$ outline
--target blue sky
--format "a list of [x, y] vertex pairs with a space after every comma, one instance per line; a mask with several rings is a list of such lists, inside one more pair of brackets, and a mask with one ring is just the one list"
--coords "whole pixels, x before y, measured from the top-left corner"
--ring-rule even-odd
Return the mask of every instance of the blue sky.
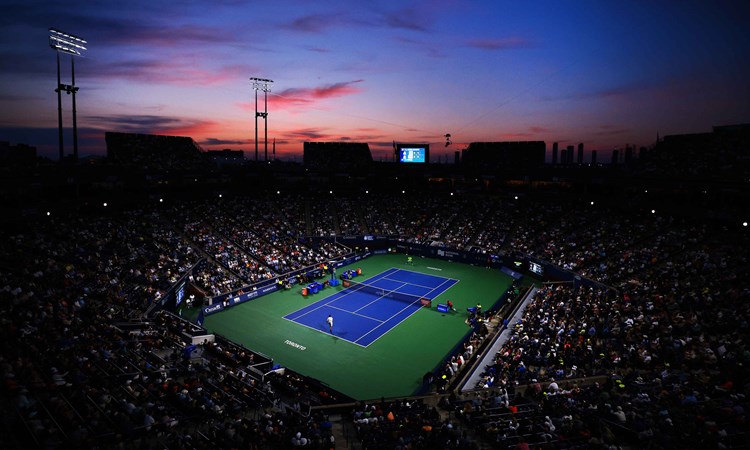
[[[452, 159], [452, 153], [475, 141], [540, 140], [565, 146], [583, 142], [587, 150], [609, 151], [627, 145], [652, 145], [657, 135], [710, 131], [711, 126], [750, 122], [750, 39], [746, 24], [750, 21], [750, 4], [745, 2], [651, 1], [395, 1], [351, 2], [329, 1], [126, 1], [5, 2], [0, 31], [0, 103], [0, 140], [37, 146], [41, 155], [57, 158], [56, 56], [47, 43], [50, 26], [86, 38], [89, 50], [75, 61], [79, 136], [82, 155], [104, 153], [104, 131], [134, 132], [191, 136], [206, 149], [241, 149], [254, 158], [255, 104], [249, 76], [275, 80], [268, 98], [268, 137], [276, 142], [278, 157], [300, 157], [304, 141], [337, 141], [368, 142], [377, 159], [389, 156], [393, 141], [432, 143], [432, 154]], [[66, 153], [72, 152], [71, 100], [63, 96]], [[70, 82], [70, 57], [62, 57], [63, 83]], [[444, 148], [445, 134], [452, 134], [452, 145]]]

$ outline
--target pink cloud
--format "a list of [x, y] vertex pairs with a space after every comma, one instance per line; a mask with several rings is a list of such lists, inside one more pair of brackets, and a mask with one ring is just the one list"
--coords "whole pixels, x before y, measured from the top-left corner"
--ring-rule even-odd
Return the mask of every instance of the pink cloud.
[[338, 97], [354, 94], [363, 91], [354, 85], [365, 81], [360, 79], [346, 82], [341, 82], [314, 88], [291, 88], [280, 92], [277, 96], [281, 98], [285, 98], [294, 101], [308, 102], [319, 99]]
[[[291, 107], [309, 106], [320, 100], [341, 97], [355, 94], [363, 91], [355, 85], [365, 80], [359, 80], [341, 82], [313, 88], [289, 88], [277, 93], [271, 93], [268, 98], [269, 108], [278, 109], [284, 109]], [[244, 102], [237, 105], [242, 109], [248, 111], [255, 111], [255, 102]]]

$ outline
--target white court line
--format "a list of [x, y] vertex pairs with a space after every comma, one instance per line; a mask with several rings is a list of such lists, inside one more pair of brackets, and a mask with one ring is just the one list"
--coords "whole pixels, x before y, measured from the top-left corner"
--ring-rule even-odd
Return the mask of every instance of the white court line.
[[[350, 290], [346, 289], [332, 294], [325, 298], [317, 301], [320, 302], [325, 302], [305, 313], [294, 317], [297, 319], [305, 316], [327, 306], [336, 301], [356, 292], [356, 290]], [[391, 268], [377, 275], [373, 278], [380, 276], [379, 280], [386, 276], [390, 270], [398, 270], [394, 268]], [[295, 313], [299, 311], [299, 309], [293, 313], [287, 315], [287, 316]], [[315, 302], [308, 306], [314, 305], [318, 302]], [[287, 319], [293, 321], [295, 319]]]
[[403, 269], [396, 268], [392, 268], [394, 269], [398, 272], [399, 271], [407, 272], [425, 276], [430, 277], [438, 278], [446, 280], [454, 280], [458, 282], [460, 280], [442, 276], [428, 274], [420, 272]]
[[[327, 302], [297, 317], [298, 319], [327, 306], [348, 313], [360, 316], [380, 323], [366, 333], [360, 336], [356, 341], [352, 341], [341, 336], [333, 334], [333, 336], [363, 348], [367, 348], [372, 344], [393, 330], [401, 323], [410, 317], [422, 308], [421, 305], [412, 312], [375, 339], [367, 345], [362, 345], [357, 342], [379, 328], [388, 321], [392, 319], [411, 307], [415, 306], [417, 302], [410, 303], [404, 308], [384, 321], [339, 308], [331, 305], [331, 303], [335, 302], [349, 294], [358, 291], [350, 291], [344, 290], [338, 292], [323, 300], [328, 300]], [[443, 280], [437, 287], [431, 289], [424, 297], [437, 290], [450, 281], [454, 281], [451, 287], [460, 281], [456, 279], [431, 275], [392, 267], [365, 281], [369, 284], [374, 279], [375, 281], [386, 278], [396, 272], [402, 271], [439, 278]], [[286, 320], [319, 332], [323, 334], [330, 335], [330, 333], [324, 331], [294, 320], [283, 317]], [[393, 280], [389, 279], [389, 281], [396, 281], [404, 284], [400, 288], [408, 284], [413, 284], [399, 280]], [[371, 303], [373, 303], [386, 297], [380, 297]], [[416, 286], [430, 288], [427, 286], [422, 286], [414, 284]], [[441, 296], [444, 291], [439, 294], [435, 297]]]
[[378, 322], [383, 322], [382, 320], [357, 313], [356, 311], [354, 312], [341, 308], [334, 306], [330, 306], [330, 308], [345, 312], [354, 315], [369, 319]]
[[[400, 314], [410, 307], [414, 306], [418, 303], [416, 302], [409, 304], [404, 308], [384, 321], [382, 323], [360, 337], [355, 343], [357, 342], [377, 329], [387, 322]], [[410, 317], [414, 314], [421, 309], [421, 305], [413, 312], [405, 317], [400, 321], [392, 326], [385, 332], [379, 336], [374, 340], [364, 347], [368, 347], [375, 342], [390, 332], [394, 329], [401, 323]], [[435, 291], [448, 282], [455, 281], [450, 287], [456, 284], [460, 280], [450, 279], [446, 278], [441, 284], [431, 290], [428, 294]], [[443, 291], [434, 298], [436, 298], [446, 291]]]
[[319, 332], [319, 333], [335, 337], [344, 341], [358, 346], [362, 348], [367, 348], [367, 346], [362, 345], [348, 339], [339, 335], [333, 334], [317, 328], [307, 325], [303, 323], [294, 321], [294, 320], [283, 317], [283, 319], [290, 321], [295, 324]]
[[[403, 285], [396, 289], [398, 289], [407, 285], [409, 285], [431, 290], [435, 289], [431, 286], [427, 286], [409, 282], [404, 282], [403, 280], [393, 279], [385, 277], [386, 278], [381, 278], [380, 280], [385, 280], [400, 283]], [[403, 292], [402, 293], [410, 295], [414, 295], [415, 294], [410, 294]], [[379, 288], [378, 286], [379, 289], [387, 290], [389, 289], [383, 288]]]
[[[409, 304], [404, 308], [384, 321], [380, 324], [370, 330], [355, 341], [355, 343], [357, 342], [379, 328], [384, 324], [408, 309], [416, 305], [416, 302]], [[410, 314], [405, 317], [400, 321], [394, 325], [389, 329], [367, 345], [366, 347], [373, 343], [387, 334], [392, 330], [399, 324], [421, 309], [421, 304], [420, 307], [416, 309]]]
[[[378, 298], [356, 310], [354, 311], [356, 312], [361, 310], [380, 300], [384, 298], [389, 298], [385, 295], [379, 295]], [[400, 282], [403, 284], [397, 288], [392, 290], [388, 290], [384, 288], [378, 288], [383, 290], [384, 294], [393, 293], [397, 292], [398, 289], [407, 285], [407, 283]], [[370, 293], [370, 294], [377, 295], [377, 294]]]
[[[330, 295], [330, 296], [317, 301], [320, 302], [325, 302], [318, 306], [303, 314], [295, 317], [299, 318], [305, 316], [322, 308], [328, 306], [332, 303], [342, 298], [355, 292], [357, 292], [346, 289]], [[308, 305], [309, 306], [316, 304], [318, 302]], [[304, 309], [303, 307], [299, 309]], [[295, 313], [299, 311], [298, 309]]]

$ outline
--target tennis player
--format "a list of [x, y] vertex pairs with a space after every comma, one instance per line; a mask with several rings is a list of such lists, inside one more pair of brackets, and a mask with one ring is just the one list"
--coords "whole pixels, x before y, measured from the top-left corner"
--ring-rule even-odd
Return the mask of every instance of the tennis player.
[[333, 331], [333, 319], [332, 315], [329, 314], [326, 320], [326, 321], [329, 326], [329, 330], [332, 335]]

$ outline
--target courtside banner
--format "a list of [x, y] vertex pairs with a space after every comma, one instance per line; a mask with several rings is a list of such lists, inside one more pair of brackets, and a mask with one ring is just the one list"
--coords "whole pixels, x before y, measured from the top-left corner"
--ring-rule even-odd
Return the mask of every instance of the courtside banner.
[[276, 284], [272, 284], [249, 292], [225, 299], [223, 302], [219, 302], [212, 305], [203, 307], [203, 314], [208, 315], [216, 313], [230, 307], [259, 297], [268, 294], [277, 290]]
[[515, 280], [519, 280], [522, 276], [523, 275], [515, 271], [504, 266], [500, 268], [502, 272], [510, 276]]
[[351, 264], [358, 261], [365, 259], [371, 256], [372, 252], [367, 251], [369, 252], [364, 253], [364, 254], [352, 256], [345, 259], [334, 264], [336, 268]]
[[216, 313], [221, 311], [225, 308], [224, 307], [221, 303], [217, 303], [212, 305], [202, 307], [202, 311], [204, 316]]

